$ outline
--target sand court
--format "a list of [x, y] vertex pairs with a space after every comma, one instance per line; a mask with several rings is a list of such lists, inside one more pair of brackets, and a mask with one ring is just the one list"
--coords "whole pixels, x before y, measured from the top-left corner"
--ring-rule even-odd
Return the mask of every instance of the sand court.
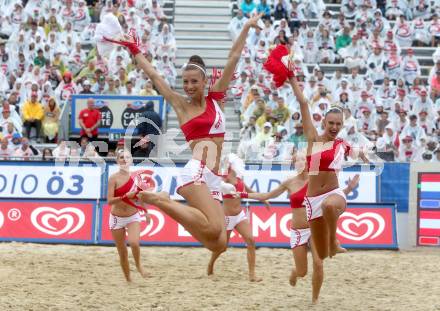
[[[218, 260], [214, 276], [208, 278], [205, 273], [210, 252], [202, 248], [142, 247], [142, 258], [144, 266], [151, 275], [149, 279], [142, 279], [134, 269], [134, 262], [130, 259], [134, 284], [126, 286], [118, 261], [115, 247], [0, 243], [0, 255], [2, 262], [0, 269], [1, 288], [0, 293], [0, 310], [348, 310], [411, 310], [430, 311], [440, 310], [440, 276], [439, 272], [440, 252], [436, 249], [418, 249], [414, 251], [352, 251], [325, 262], [325, 277], [319, 305], [311, 306], [311, 275], [299, 281], [296, 288], [287, 283], [293, 259], [289, 250], [261, 248], [257, 252], [257, 272], [264, 280], [257, 284], [247, 282], [246, 249], [231, 248]], [[309, 253], [309, 272], [311, 272], [311, 258]]]

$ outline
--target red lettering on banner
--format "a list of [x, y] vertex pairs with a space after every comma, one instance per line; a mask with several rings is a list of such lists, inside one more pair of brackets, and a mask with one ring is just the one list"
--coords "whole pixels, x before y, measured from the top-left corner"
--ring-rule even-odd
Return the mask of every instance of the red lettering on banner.
[[[392, 218], [393, 214], [391, 208], [375, 208], [373, 204], [371, 208], [348, 208], [342, 216], [338, 225], [339, 239], [343, 245], [360, 246], [380, 246], [389, 245], [392, 249], [395, 242], [393, 238], [394, 227]], [[252, 231], [257, 245], [264, 245], [278, 247], [289, 247], [291, 219], [291, 207], [286, 204], [274, 204], [269, 212], [262, 205], [250, 205], [250, 219]], [[151, 215], [151, 223], [147, 226], [145, 220], [141, 223], [141, 232], [148, 232], [140, 237], [144, 244], [153, 244], [174, 245], [190, 243], [195, 245], [199, 244], [183, 227], [171, 218], [153, 206], [149, 206], [148, 210]], [[100, 233], [100, 242], [112, 242], [112, 238], [108, 223], [110, 207], [104, 205], [102, 215]], [[244, 245], [242, 238], [237, 234], [231, 234], [230, 243]]]
[[[3, 221], [3, 226], [0, 225], [0, 239], [32, 241], [36, 241], [40, 240], [45, 242], [76, 241], [93, 241], [94, 233], [94, 229], [95, 207], [94, 203], [80, 203], [77, 201], [61, 201], [53, 200], [28, 202], [16, 200], [16, 201], [0, 202], [0, 211]], [[7, 214], [8, 218], [2, 216]]]

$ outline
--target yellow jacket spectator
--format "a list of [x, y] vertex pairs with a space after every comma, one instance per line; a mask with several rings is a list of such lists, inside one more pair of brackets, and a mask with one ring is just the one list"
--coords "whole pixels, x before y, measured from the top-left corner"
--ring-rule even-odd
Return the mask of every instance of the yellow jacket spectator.
[[25, 102], [22, 111], [26, 137], [30, 138], [31, 131], [32, 127], [36, 129], [36, 138], [39, 139], [40, 135], [41, 123], [44, 116], [44, 112], [42, 104], [38, 100], [38, 95], [35, 91], [31, 93], [31, 99]]
[[263, 129], [263, 125], [267, 122], [268, 122], [271, 117], [272, 119], [272, 111], [271, 107], [267, 106], [266, 105], [264, 113], [257, 119], [256, 124], [257, 126], [260, 130]]
[[46, 137], [47, 142], [55, 142], [58, 132], [59, 128], [59, 124], [60, 110], [54, 98], [52, 96], [44, 108], [44, 117], [42, 125], [44, 134]]

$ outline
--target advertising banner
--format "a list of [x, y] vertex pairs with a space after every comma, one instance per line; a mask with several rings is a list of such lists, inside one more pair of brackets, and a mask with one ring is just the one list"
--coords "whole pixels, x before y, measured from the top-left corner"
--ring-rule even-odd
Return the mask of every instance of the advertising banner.
[[418, 245], [436, 246], [440, 246], [440, 173], [418, 173], [417, 196], [417, 216], [418, 214], [417, 222], [418, 226], [417, 233], [417, 241]]
[[395, 204], [349, 204], [345, 212], [340, 216], [338, 224], [337, 233], [338, 238], [342, 245], [348, 248], [373, 248], [398, 249], [396, 221], [396, 208]]
[[95, 101], [95, 107], [101, 111], [101, 125], [99, 128], [99, 133], [125, 133], [125, 132], [131, 121], [137, 119], [146, 109], [147, 104], [152, 103], [154, 104], [154, 109], [164, 121], [165, 111], [163, 96], [152, 96], [148, 97], [140, 96], [127, 96], [105, 95], [72, 95], [72, 102], [71, 125], [71, 132], [79, 135], [80, 129], [79, 120], [78, 118], [80, 111], [87, 108], [87, 100], [92, 97]]
[[[145, 171], [145, 174], [150, 175], [155, 184], [153, 188], [157, 191], [165, 191], [169, 193], [172, 199], [179, 200], [185, 200], [181, 196], [176, 193], [177, 186], [177, 177], [182, 169], [183, 165], [175, 166], [152, 166], [136, 165], [131, 168], [132, 172], [138, 171], [139, 172]], [[349, 202], [375, 203], [377, 199], [377, 187], [376, 176], [374, 172], [362, 172], [344, 171], [339, 174], [339, 180], [341, 187], [345, 187], [349, 180], [356, 174], [360, 174], [360, 178], [359, 185], [347, 197]], [[256, 192], [269, 192], [277, 187], [286, 179], [295, 172], [287, 170], [260, 170], [250, 167], [245, 171], [244, 182]], [[274, 202], [290, 202], [287, 193], [284, 194], [272, 200]], [[109, 165], [108, 170], [109, 176], [118, 170], [118, 165]]]
[[85, 164], [81, 166], [67, 166], [46, 162], [0, 162], [0, 198], [39, 198], [62, 199], [73, 199], [77, 198], [84, 199], [99, 199], [101, 195], [102, 168], [89, 164]]
[[0, 241], [16, 241], [33, 242], [56, 243], [94, 243], [95, 239], [96, 201], [85, 200], [3, 200], [0, 203]]
[[[395, 218], [395, 204], [373, 204], [363, 205], [353, 204], [348, 207], [346, 213], [342, 215], [338, 227], [338, 236], [344, 247], [353, 248], [380, 248], [397, 249]], [[252, 230], [257, 246], [272, 247], [289, 247], [291, 214], [291, 210], [289, 205], [277, 203], [272, 204], [272, 209], [268, 211], [259, 203], [249, 204], [247, 214], [251, 224]], [[143, 245], [176, 245], [180, 246], [191, 245], [200, 245], [184, 228], [168, 216], [154, 207], [148, 207], [151, 217], [150, 225], [147, 225], [144, 218], [141, 224], [141, 240]], [[110, 207], [105, 204], [101, 209], [100, 215], [101, 223], [98, 236], [98, 243], [105, 244], [113, 243], [108, 223]], [[233, 231], [230, 241], [230, 245], [237, 246], [245, 246], [241, 238]]]

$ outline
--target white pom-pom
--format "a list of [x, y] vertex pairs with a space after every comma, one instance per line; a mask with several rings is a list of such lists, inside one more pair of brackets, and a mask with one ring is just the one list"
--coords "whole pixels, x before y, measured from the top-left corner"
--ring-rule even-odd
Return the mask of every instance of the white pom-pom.
[[94, 38], [96, 42], [97, 46], [98, 53], [103, 57], [108, 59], [111, 53], [116, 47], [116, 45], [109, 42], [103, 40], [104, 37], [115, 40], [119, 40], [123, 37], [122, 28], [116, 16], [111, 13], [104, 15], [102, 22], [97, 25], [95, 32], [95, 36]]

